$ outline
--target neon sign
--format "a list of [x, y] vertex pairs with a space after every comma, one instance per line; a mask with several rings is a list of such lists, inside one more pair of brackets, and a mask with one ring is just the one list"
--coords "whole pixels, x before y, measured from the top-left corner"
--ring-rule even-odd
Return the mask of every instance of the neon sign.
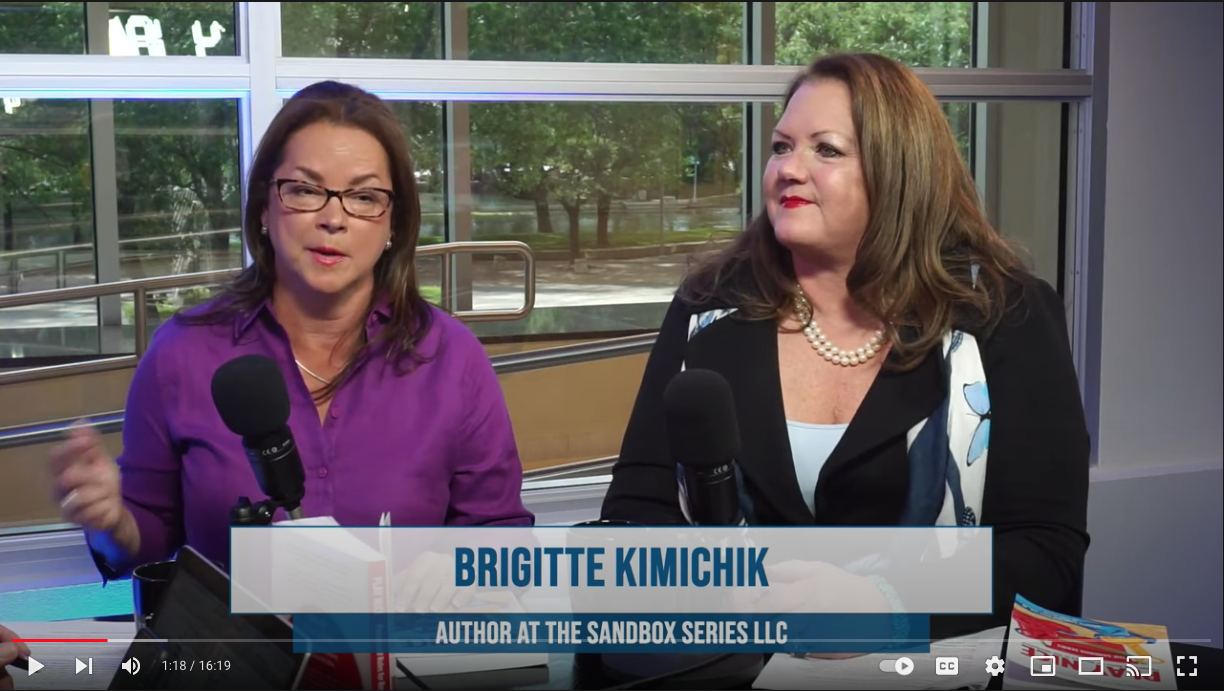
[[[160, 20], [136, 14], [127, 16], [126, 24], [121, 17], [112, 17], [108, 23], [109, 54], [113, 56], [139, 56], [143, 54], [150, 56], [167, 56]], [[209, 27], [209, 32], [205, 35], [201, 20], [195, 20], [192, 25], [192, 37], [197, 57], [207, 57], [207, 51], [217, 46], [226, 30], [219, 22], [213, 21]], [[0, 100], [5, 114], [12, 115], [23, 103], [21, 98], [5, 97]]]
[[[115, 56], [138, 56], [143, 53], [150, 56], [167, 56], [160, 20], [143, 15], [128, 15], [126, 23], [119, 17], [112, 17], [108, 23], [109, 45], [109, 54]], [[192, 35], [196, 56], [206, 57], [208, 50], [215, 47], [220, 41], [225, 29], [219, 22], [213, 21], [209, 28], [209, 34], [205, 34], [200, 20], [196, 20], [192, 26]]]

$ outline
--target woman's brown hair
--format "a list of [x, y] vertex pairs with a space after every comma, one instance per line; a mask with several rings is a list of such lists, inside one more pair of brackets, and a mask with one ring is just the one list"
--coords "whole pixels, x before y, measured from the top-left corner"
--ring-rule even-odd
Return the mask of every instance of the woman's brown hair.
[[[955, 324], [989, 333], [1002, 316], [1012, 280], [1026, 272], [1018, 256], [991, 226], [980, 203], [976, 185], [961, 156], [953, 132], [939, 104], [917, 75], [896, 61], [875, 54], [841, 54], [818, 59], [793, 81], [784, 99], [787, 105], [803, 84], [828, 78], [844, 83], [850, 91], [870, 215], [846, 284], [853, 301], [884, 324], [892, 349], [892, 366], [905, 370], [917, 365]], [[762, 211], [732, 244], [696, 267], [679, 290], [680, 298], [694, 305], [715, 302], [736, 307], [743, 318], [780, 320], [794, 313], [795, 278], [790, 251], [777, 240], [767, 215]], [[970, 268], [975, 263], [979, 268], [975, 287]]]
[[[419, 292], [415, 270], [415, 255], [420, 226], [420, 210], [416, 182], [405, 135], [390, 108], [380, 98], [357, 87], [333, 81], [323, 81], [304, 88], [287, 101], [271, 123], [261, 141], [249, 173], [242, 233], [253, 262], [202, 310], [179, 313], [177, 317], [189, 323], [226, 323], [261, 306], [271, 295], [276, 279], [273, 244], [261, 231], [261, 218], [271, 196], [273, 173], [280, 164], [287, 141], [298, 131], [319, 121], [361, 129], [378, 140], [387, 154], [394, 197], [390, 211], [391, 245], [374, 266], [375, 293], [366, 313], [367, 318], [379, 299], [386, 299], [390, 304], [391, 318], [374, 343], [388, 343], [388, 357], [399, 363], [421, 358], [415, 347], [431, 326], [431, 309]], [[354, 357], [340, 374], [314, 395], [317, 400], [327, 400], [348, 376], [360, 358]]]

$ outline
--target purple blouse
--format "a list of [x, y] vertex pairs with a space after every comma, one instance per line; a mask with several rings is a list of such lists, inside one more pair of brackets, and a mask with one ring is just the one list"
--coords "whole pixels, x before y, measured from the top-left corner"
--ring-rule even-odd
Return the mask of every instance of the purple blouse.
[[[264, 499], [238, 437], [225, 427], [211, 399], [211, 377], [225, 361], [256, 352], [278, 361], [288, 386], [291, 408], [290, 425], [306, 472], [305, 517], [332, 516], [342, 525], [377, 525], [382, 512], [390, 512], [392, 525], [533, 525], [534, 518], [521, 501], [522, 468], [500, 384], [480, 342], [463, 323], [433, 306], [433, 323], [418, 347], [429, 360], [401, 377], [378, 350], [365, 359], [338, 390], [323, 424], [294, 360], [287, 335], [266, 305], [226, 326], [187, 326], [174, 319], [159, 328], [135, 372], [128, 395], [120, 464], [124, 500], [139, 526], [142, 547], [131, 563], [112, 565], [122, 573], [137, 564], [168, 558], [185, 542], [216, 562], [229, 564], [229, 511], [241, 495], [255, 502]], [[373, 311], [365, 327], [371, 342], [390, 315], [383, 306]]]

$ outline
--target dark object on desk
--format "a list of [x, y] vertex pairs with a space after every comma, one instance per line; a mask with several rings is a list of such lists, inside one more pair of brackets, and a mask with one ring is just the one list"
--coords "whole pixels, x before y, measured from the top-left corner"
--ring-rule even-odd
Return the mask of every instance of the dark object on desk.
[[230, 525], [235, 527], [248, 526], [267, 526], [273, 523], [276, 510], [282, 507], [274, 500], [268, 499], [252, 504], [249, 498], [242, 495], [230, 511]]
[[[544, 687], [550, 682], [549, 670], [546, 665], [528, 667], [492, 670], [421, 677], [396, 677], [394, 689], [406, 691], [456, 691], [527, 688]], [[410, 670], [397, 660], [397, 666], [405, 675], [410, 674]]]
[[5, 666], [9, 666], [25, 671], [29, 672], [29, 662], [27, 658], [18, 657], [11, 663]]
[[[750, 685], [763, 668], [764, 656], [760, 654], [674, 653], [606, 653], [600, 655], [600, 675], [618, 685], [612, 688], [726, 689]], [[575, 524], [567, 540], [568, 545], [592, 546], [598, 540], [582, 533], [594, 528], [647, 527], [630, 521], [603, 519]], [[576, 614], [599, 611], [597, 598], [603, 594], [603, 589], [595, 589], [595, 594], [582, 588], [570, 588], [571, 608]], [[655, 604], [666, 608], [660, 611], [688, 611], [692, 609], [677, 601]], [[674, 593], [666, 592], [659, 597], [670, 599], [677, 597]]]
[[731, 689], [748, 687], [764, 668], [764, 654], [604, 654], [601, 661], [604, 672], [609, 678], [626, 683], [611, 688], [620, 689]]
[[132, 585], [135, 623], [138, 631], [148, 626], [153, 618], [157, 603], [164, 594], [167, 586], [175, 572], [176, 561], [162, 561], [140, 565], [132, 571]]
[[310, 654], [294, 652], [292, 625], [275, 615], [230, 615], [230, 583], [227, 575], [188, 545], [179, 552], [176, 569], [157, 602], [150, 625], [140, 631], [122, 659], [124, 665], [116, 672], [108, 689], [117, 690], [153, 689], [254, 689], [287, 690], [298, 688]]

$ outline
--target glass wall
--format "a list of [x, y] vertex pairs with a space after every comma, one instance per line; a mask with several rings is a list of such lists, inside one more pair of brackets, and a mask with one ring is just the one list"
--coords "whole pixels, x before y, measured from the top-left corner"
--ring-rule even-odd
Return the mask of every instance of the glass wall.
[[[488, 343], [608, 336], [654, 330], [694, 252], [728, 241], [759, 209], [759, 185], [778, 101], [794, 72], [820, 54], [837, 51], [877, 51], [914, 66], [942, 100], [995, 224], [1025, 249], [1038, 273], [1060, 287], [1071, 268], [1083, 191], [1075, 187], [1083, 108], [1093, 83], [1080, 58], [1089, 31], [1079, 3], [390, 2], [330, 3], [7, 2], [0, 8], [0, 295], [241, 266], [242, 176], [265, 125], [286, 97], [322, 78], [356, 83], [390, 100], [412, 142], [423, 206], [422, 244], [459, 240], [520, 240], [535, 250], [538, 274], [536, 308], [527, 320], [472, 325]], [[0, 310], [0, 367], [132, 351], [131, 305], [107, 299]], [[452, 309], [514, 308], [522, 301], [522, 262], [513, 257], [455, 258]], [[183, 289], [157, 295], [153, 322], [208, 293]], [[440, 294], [441, 266], [435, 261], [421, 263], [428, 295]]]

